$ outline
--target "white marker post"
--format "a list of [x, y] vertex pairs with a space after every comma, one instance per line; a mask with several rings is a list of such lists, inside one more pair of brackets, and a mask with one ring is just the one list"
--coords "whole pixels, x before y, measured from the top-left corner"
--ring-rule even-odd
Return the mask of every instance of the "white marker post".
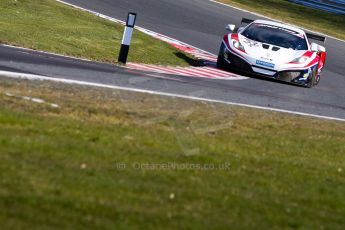
[[126, 25], [123, 36], [121, 47], [118, 59], [118, 62], [125, 64], [126, 64], [132, 35], [134, 28], [135, 23], [137, 14], [135, 13], [129, 12], [127, 18]]

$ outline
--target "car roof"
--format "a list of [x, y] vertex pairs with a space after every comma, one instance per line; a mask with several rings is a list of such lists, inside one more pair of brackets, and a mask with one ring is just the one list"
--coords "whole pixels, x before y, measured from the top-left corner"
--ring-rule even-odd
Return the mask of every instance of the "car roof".
[[305, 35], [305, 32], [303, 30], [293, 26], [287, 24], [276, 22], [265, 20], [256, 20], [252, 23], [258, 23], [270, 25], [279, 27], [291, 30], [297, 32], [298, 34], [302, 34]]

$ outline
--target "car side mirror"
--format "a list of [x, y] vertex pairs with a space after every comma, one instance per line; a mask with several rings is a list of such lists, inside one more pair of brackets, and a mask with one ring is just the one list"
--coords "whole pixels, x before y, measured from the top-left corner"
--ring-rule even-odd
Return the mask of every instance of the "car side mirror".
[[314, 52], [325, 52], [326, 50], [324, 46], [319, 45], [315, 43], [311, 43], [311, 51]]
[[318, 44], [314, 43], [311, 43], [311, 51], [314, 52], [318, 52], [319, 51], [318, 48]]
[[236, 26], [232, 24], [228, 24], [225, 28], [227, 28], [225, 29], [231, 32], [235, 30]]
[[318, 48], [319, 52], [326, 52], [326, 50], [324, 46], [319, 45]]

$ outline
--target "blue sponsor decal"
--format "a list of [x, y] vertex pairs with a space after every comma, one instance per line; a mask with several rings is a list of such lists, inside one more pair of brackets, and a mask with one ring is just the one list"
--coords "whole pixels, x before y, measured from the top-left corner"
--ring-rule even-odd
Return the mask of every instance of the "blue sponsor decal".
[[256, 60], [256, 64], [259, 65], [271, 68], [274, 68], [275, 66], [275, 64], [259, 60]]

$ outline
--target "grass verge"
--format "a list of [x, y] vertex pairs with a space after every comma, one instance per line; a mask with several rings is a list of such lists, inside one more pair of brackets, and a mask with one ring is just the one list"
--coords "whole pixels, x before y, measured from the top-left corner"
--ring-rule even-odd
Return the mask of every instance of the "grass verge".
[[[221, 229], [230, 226], [234, 229], [342, 229], [345, 224], [345, 202], [343, 198], [345, 191], [345, 123], [303, 117], [239, 107], [207, 103], [121, 91], [34, 81], [17, 81], [0, 77], [0, 221], [3, 229], [102, 229], [155, 228], [178, 229]], [[35, 102], [29, 97], [43, 99], [43, 103]]]
[[[53, 0], [0, 0], [0, 7], [1, 11], [0, 18], [0, 43], [22, 46], [29, 48], [85, 58], [93, 60], [116, 63], [117, 59], [122, 37], [124, 27], [115, 23], [107, 21], [85, 12], [80, 11], [64, 5]], [[194, 59], [166, 43], [153, 38], [138, 31], [134, 31], [131, 48], [128, 61], [144, 63], [187, 66]]]
[[217, 0], [220, 2], [226, 3], [232, 5], [254, 12], [285, 22], [297, 25], [309, 29], [320, 32], [345, 40], [345, 15], [339, 15], [330, 13], [315, 9], [310, 8], [283, 0]]

